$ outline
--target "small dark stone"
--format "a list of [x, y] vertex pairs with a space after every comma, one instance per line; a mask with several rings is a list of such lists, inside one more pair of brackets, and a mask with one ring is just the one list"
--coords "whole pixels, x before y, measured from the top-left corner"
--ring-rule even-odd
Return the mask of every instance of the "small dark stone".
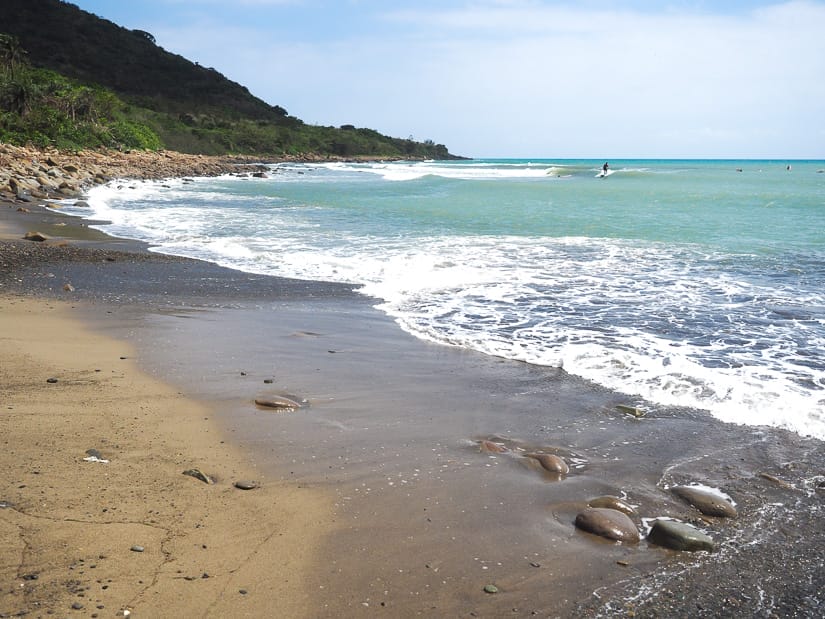
[[245, 595], [249, 592], [245, 589], [240, 589], [239, 592], [241, 595]]
[[48, 383], [53, 384], [58, 383], [58, 379], [53, 377], [46, 379], [47, 384]]
[[26, 581], [31, 581], [36, 580], [39, 578], [38, 574], [33, 573], [31, 574], [27, 574], [22, 576], [22, 579]]
[[259, 483], [255, 481], [249, 480], [239, 480], [234, 482], [234, 486], [239, 489], [244, 490], [251, 490], [255, 489], [259, 487]]
[[71, 607], [74, 610], [80, 610], [84, 608], [83, 604], [79, 603], [80, 602], [76, 602], [72, 604]]
[[272, 384], [274, 382], [273, 379], [264, 379], [263, 383], [264, 382], [266, 384]]

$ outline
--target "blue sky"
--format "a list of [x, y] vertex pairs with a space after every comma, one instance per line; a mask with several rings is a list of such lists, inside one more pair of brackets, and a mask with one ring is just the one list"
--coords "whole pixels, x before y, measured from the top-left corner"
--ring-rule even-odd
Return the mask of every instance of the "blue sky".
[[759, 1], [674, 1], [420, 0], [70, 0], [79, 7], [124, 26], [152, 32], [160, 46], [220, 72], [249, 88], [252, 93], [311, 124], [369, 127], [394, 136], [445, 143], [453, 153], [476, 157], [597, 157], [825, 158], [825, 0]]

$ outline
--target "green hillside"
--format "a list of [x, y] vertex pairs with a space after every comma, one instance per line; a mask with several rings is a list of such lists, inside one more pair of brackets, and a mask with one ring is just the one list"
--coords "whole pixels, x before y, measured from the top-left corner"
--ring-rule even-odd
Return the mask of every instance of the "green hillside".
[[60, 0], [2, 0], [2, 18], [0, 22], [0, 140], [16, 143], [29, 142], [69, 147], [167, 148], [183, 152], [210, 154], [240, 153], [268, 155], [289, 154], [311, 154], [351, 157], [411, 157], [443, 159], [452, 157], [443, 145], [384, 136], [372, 130], [345, 126], [336, 128], [307, 125], [278, 105], [270, 105], [215, 70], [201, 66], [157, 46], [151, 33], [126, 29]]

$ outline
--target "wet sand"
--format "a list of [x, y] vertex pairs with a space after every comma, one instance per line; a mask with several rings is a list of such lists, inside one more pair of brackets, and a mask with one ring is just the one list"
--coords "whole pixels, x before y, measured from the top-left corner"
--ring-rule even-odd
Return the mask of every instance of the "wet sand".
[[[131, 346], [140, 371], [172, 385], [181, 398], [208, 408], [209, 423], [238, 457], [272, 485], [274, 503], [283, 504], [277, 493], [304, 490], [321, 499], [307, 514], [319, 522], [297, 546], [312, 553], [309, 569], [298, 571], [297, 599], [308, 617], [371, 616], [593, 616], [820, 616], [823, 603], [825, 552], [822, 511], [825, 452], [821, 443], [778, 430], [724, 425], [701, 411], [656, 407], [598, 387], [557, 370], [491, 358], [458, 349], [428, 344], [410, 337], [348, 287], [244, 275], [195, 261], [149, 257], [134, 243], [113, 248], [140, 252], [132, 258], [75, 243], [76, 258], [41, 253], [3, 281], [4, 289], [38, 299], [71, 298], [74, 314], [97, 332]], [[714, 537], [717, 552], [675, 552], [648, 543], [615, 543], [575, 529], [573, 521], [589, 500], [601, 495], [621, 496], [636, 507], [635, 523], [643, 531], [649, 518], [672, 517], [697, 525]], [[671, 485], [698, 483], [724, 490], [737, 503], [738, 518], [706, 517], [670, 492]], [[562, 479], [546, 473], [523, 454], [538, 451], [561, 455], [572, 467]], [[279, 395], [307, 402], [291, 413], [259, 408], [254, 400]], [[622, 404], [646, 408], [648, 414], [640, 420], [616, 408]], [[138, 601], [150, 605], [165, 598], [145, 593]], [[482, 449], [484, 439], [497, 444], [501, 453]], [[250, 616], [266, 616], [265, 606], [254, 606]], [[209, 615], [193, 607], [193, 616]]]

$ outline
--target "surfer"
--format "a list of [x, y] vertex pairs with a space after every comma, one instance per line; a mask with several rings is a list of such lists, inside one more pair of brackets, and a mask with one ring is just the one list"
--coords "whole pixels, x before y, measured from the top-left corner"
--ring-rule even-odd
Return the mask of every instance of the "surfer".
[[608, 172], [609, 166], [608, 162], [605, 162], [602, 168], [603, 175], [606, 176]]

